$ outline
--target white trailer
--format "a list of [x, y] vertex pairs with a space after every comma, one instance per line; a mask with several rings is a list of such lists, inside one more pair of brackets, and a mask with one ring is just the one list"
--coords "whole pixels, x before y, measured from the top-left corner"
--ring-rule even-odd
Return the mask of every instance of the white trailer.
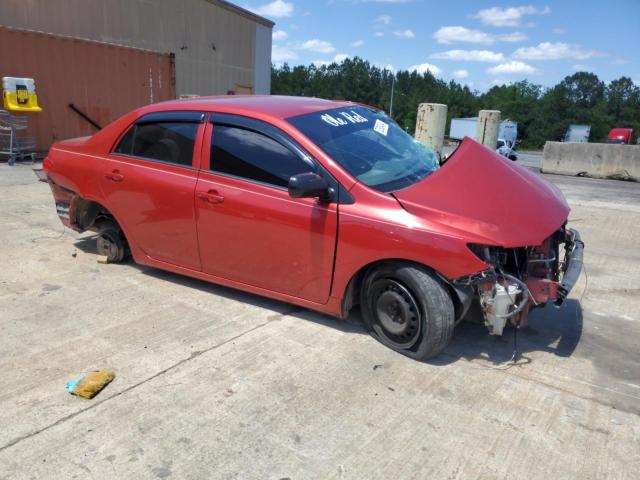
[[[478, 118], [476, 116], [471, 118], [453, 118], [451, 121], [449, 136], [450, 139], [461, 140], [466, 136], [476, 139], [476, 135]], [[500, 123], [500, 128], [498, 138], [511, 143], [511, 145], [515, 145], [517, 137], [517, 123], [509, 120], [505, 120]]]
[[573, 124], [569, 126], [567, 131], [562, 140], [563, 142], [567, 142], [588, 143], [590, 134], [590, 125], [581, 125]]
[[462, 140], [466, 136], [475, 139], [476, 135], [478, 118], [474, 117], [475, 118], [452, 118], [451, 121], [449, 136], [450, 139], [458, 140]]

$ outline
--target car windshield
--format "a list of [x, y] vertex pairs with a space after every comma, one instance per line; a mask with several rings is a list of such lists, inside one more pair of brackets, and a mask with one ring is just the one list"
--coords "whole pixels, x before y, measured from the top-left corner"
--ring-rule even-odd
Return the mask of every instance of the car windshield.
[[289, 118], [286, 120], [313, 141], [359, 181], [373, 188], [387, 193], [399, 190], [420, 181], [439, 167], [437, 156], [432, 150], [415, 140], [382, 112], [359, 106], [333, 109]]

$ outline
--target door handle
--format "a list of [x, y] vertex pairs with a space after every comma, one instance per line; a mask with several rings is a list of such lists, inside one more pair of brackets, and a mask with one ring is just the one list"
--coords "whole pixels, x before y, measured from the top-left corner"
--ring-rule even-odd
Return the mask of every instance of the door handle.
[[210, 190], [207, 192], [197, 192], [196, 195], [199, 199], [212, 204], [219, 204], [224, 202], [224, 197], [220, 195], [216, 190]]
[[120, 182], [124, 180], [124, 175], [120, 174], [119, 170], [114, 170], [110, 173], [105, 174], [106, 179], [107, 179], [114, 182]]

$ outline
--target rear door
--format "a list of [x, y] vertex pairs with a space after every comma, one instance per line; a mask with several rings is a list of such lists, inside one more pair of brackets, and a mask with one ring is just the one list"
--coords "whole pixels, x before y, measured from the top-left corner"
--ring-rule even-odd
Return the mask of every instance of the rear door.
[[106, 206], [116, 218], [129, 237], [152, 259], [196, 270], [201, 270], [196, 230], [194, 206], [194, 193], [197, 180], [202, 136], [205, 126], [203, 113], [190, 111], [171, 111], [148, 114], [138, 119], [122, 137], [106, 160], [101, 181]]
[[287, 186], [290, 176], [300, 173], [318, 171], [319, 167], [314, 160], [283, 132], [268, 124], [251, 119], [229, 115], [213, 114], [205, 135], [203, 150], [203, 168], [196, 186], [196, 206], [199, 244], [203, 271], [212, 275], [323, 304], [328, 300], [331, 284], [337, 228], [337, 203], [325, 204], [316, 199], [293, 199], [288, 194]]

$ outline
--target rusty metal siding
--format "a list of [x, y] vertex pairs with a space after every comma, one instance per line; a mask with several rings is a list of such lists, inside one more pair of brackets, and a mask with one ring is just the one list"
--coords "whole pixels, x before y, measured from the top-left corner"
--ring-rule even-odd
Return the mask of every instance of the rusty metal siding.
[[[257, 77], [270, 76], [271, 60], [271, 49], [256, 49], [257, 26], [268, 29], [270, 37], [272, 23], [220, 0], [0, 0], [0, 25], [113, 43], [163, 52], [174, 52], [176, 59], [177, 94], [196, 94], [203, 95], [224, 94], [239, 84], [255, 87]], [[261, 88], [255, 89], [256, 93], [268, 94], [268, 82], [260, 81]], [[258, 64], [263, 71], [256, 72]], [[265, 58], [256, 58], [256, 53]]]
[[42, 112], [29, 114], [30, 133], [37, 138], [38, 149], [47, 150], [53, 141], [93, 134], [97, 130], [67, 106], [72, 103], [99, 124], [105, 125], [133, 109], [151, 103], [175, 98], [175, 78], [173, 55], [47, 34], [0, 27], [0, 43], [2, 50], [0, 57], [0, 76], [33, 77], [36, 82], [36, 89]]

